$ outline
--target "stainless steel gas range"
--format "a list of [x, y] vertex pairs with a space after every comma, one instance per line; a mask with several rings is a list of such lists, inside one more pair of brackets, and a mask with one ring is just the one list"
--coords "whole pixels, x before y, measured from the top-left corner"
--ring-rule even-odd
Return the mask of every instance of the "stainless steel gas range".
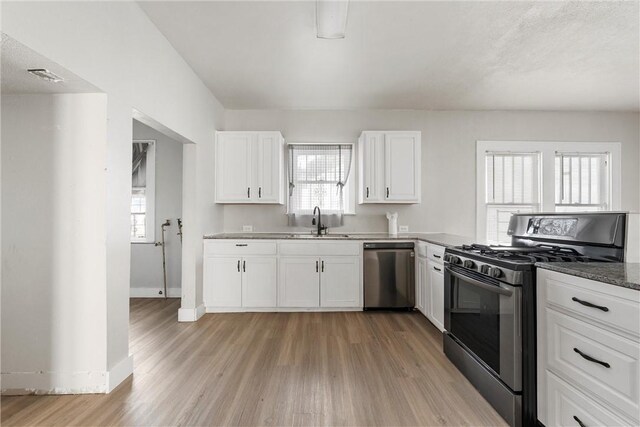
[[467, 245], [445, 249], [445, 318], [444, 351], [447, 356], [503, 417], [512, 426], [533, 426], [537, 423], [536, 400], [535, 262], [569, 262], [622, 262], [624, 258], [626, 213], [514, 214], [510, 221], [511, 246]]

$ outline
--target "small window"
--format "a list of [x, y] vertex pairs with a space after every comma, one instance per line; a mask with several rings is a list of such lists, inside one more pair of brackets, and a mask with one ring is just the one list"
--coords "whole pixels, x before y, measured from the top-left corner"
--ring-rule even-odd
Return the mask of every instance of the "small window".
[[353, 213], [353, 188], [351, 175], [353, 144], [290, 144], [288, 152], [289, 198], [288, 213], [305, 214], [311, 214], [315, 206], [319, 206], [323, 213]]
[[132, 161], [131, 226], [131, 242], [154, 242], [154, 213], [155, 165], [155, 141], [149, 140], [133, 140]]
[[555, 197], [556, 211], [560, 212], [597, 211], [604, 211], [609, 210], [610, 203], [609, 196], [609, 153], [570, 153], [556, 152], [555, 163]]
[[485, 157], [486, 183], [486, 229], [488, 242], [494, 244], [510, 244], [510, 237], [506, 235], [511, 214], [533, 212], [538, 211], [540, 202], [538, 183], [539, 153], [511, 153], [487, 152]]

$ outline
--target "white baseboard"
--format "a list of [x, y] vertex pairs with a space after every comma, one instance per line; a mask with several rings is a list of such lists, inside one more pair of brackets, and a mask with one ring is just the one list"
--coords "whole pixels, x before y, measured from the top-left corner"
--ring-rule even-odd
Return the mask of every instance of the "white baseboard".
[[188, 308], [180, 308], [178, 312], [178, 322], [192, 322], [196, 321], [204, 315], [206, 311], [205, 306], [201, 304], [194, 309]]
[[228, 313], [251, 312], [346, 312], [363, 311], [363, 307], [304, 307], [300, 308], [290, 307], [279, 307], [257, 308], [229, 307], [216, 307], [206, 306], [206, 313]]
[[83, 372], [10, 372], [1, 374], [2, 386], [2, 395], [46, 394], [84, 394], [107, 393], [108, 389], [107, 381], [108, 373], [104, 371], [87, 371]]
[[[161, 288], [145, 288], [132, 287], [130, 290], [130, 298], [164, 298], [164, 295], [160, 294], [159, 292], [164, 290]], [[181, 298], [181, 288], [168, 288], [167, 293], [169, 298]]]
[[128, 377], [133, 374], [133, 355], [129, 355], [114, 366], [108, 373], [108, 383], [107, 388], [109, 393], [113, 390]]

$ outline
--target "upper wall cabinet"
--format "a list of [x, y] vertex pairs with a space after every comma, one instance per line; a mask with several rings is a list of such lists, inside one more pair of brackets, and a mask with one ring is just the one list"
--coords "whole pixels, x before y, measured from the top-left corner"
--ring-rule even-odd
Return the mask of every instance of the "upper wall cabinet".
[[364, 131], [359, 140], [359, 174], [360, 178], [359, 203], [420, 203], [421, 197], [420, 185], [421, 181], [421, 131]]
[[280, 204], [284, 203], [283, 169], [283, 160], [284, 140], [280, 132], [271, 131], [267, 132], [216, 132], [216, 203], [251, 203]]

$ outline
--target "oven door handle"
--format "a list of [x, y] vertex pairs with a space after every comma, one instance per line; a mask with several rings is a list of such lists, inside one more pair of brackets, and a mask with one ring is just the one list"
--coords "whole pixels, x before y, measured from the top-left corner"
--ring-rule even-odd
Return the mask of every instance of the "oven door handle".
[[513, 292], [507, 289], [505, 289], [499, 286], [486, 284], [478, 280], [462, 274], [455, 272], [447, 266], [446, 270], [453, 276], [461, 280], [463, 280], [473, 285], [492, 292], [507, 296], [512, 296]]

